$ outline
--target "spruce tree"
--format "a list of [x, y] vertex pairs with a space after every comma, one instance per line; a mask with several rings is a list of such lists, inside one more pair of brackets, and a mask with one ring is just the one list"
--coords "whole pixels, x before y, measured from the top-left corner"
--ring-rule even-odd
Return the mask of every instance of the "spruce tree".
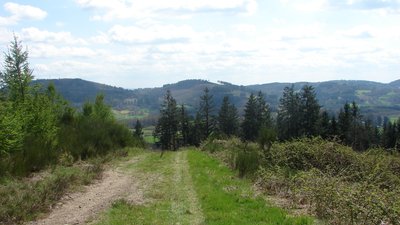
[[300, 109], [300, 105], [301, 103], [299, 94], [294, 91], [294, 87], [293, 85], [290, 87], [285, 87], [282, 97], [280, 98], [280, 102], [278, 110], [277, 122], [278, 130], [278, 137], [282, 140], [286, 140], [299, 137], [301, 133], [301, 119], [302, 115]]
[[259, 116], [257, 100], [256, 96], [252, 93], [251, 94], [246, 104], [244, 111], [244, 119], [241, 126], [242, 130], [242, 139], [246, 141], [255, 141], [258, 135], [259, 125], [258, 116]]
[[352, 118], [350, 105], [347, 103], [345, 103], [342, 110], [341, 108], [339, 113], [338, 120], [338, 129], [340, 136], [340, 138], [345, 144], [350, 145], [352, 140], [351, 139], [351, 134]]
[[319, 119], [320, 109], [321, 108], [316, 97], [316, 95], [315, 91], [313, 87], [308, 85], [305, 85], [301, 90], [300, 94], [301, 100], [300, 110], [301, 122], [301, 135], [309, 136], [313, 136], [317, 135], [317, 124]]
[[272, 126], [272, 122], [270, 110], [268, 105], [266, 102], [264, 95], [260, 90], [256, 98], [257, 100], [257, 119], [259, 123], [258, 131], [261, 127], [265, 126], [266, 127], [270, 127]]
[[204, 89], [204, 93], [200, 98], [200, 105], [199, 112], [200, 120], [202, 124], [202, 129], [203, 137], [207, 139], [212, 132], [214, 128], [214, 108], [213, 95], [211, 95], [209, 90], [207, 87]]
[[237, 134], [238, 133], [239, 123], [239, 118], [237, 110], [235, 106], [229, 102], [229, 96], [224, 96], [222, 104], [220, 110], [219, 110], [217, 119], [218, 123], [219, 130], [220, 132], [228, 137], [230, 137]]
[[28, 92], [30, 82], [33, 78], [32, 71], [29, 67], [28, 56], [28, 51], [23, 49], [23, 47], [21, 43], [15, 35], [13, 40], [10, 45], [7, 53], [5, 53], [5, 62], [4, 66], [5, 70], [2, 72], [0, 72], [0, 87], [5, 86], [9, 93], [9, 98], [15, 102], [24, 101], [26, 96]]
[[325, 139], [329, 137], [331, 135], [330, 130], [331, 132], [331, 127], [329, 115], [327, 111], [323, 111], [321, 114], [320, 118], [318, 122], [318, 132], [321, 137]]
[[179, 118], [179, 114], [177, 106], [176, 101], [172, 96], [169, 90], [165, 94], [163, 103], [160, 110], [160, 117], [158, 121], [154, 132], [154, 136], [160, 140], [161, 148], [164, 150], [176, 150], [178, 147], [178, 138]]
[[185, 108], [183, 104], [182, 103], [180, 110], [180, 129], [182, 145], [186, 146], [186, 145], [190, 144], [190, 119]]

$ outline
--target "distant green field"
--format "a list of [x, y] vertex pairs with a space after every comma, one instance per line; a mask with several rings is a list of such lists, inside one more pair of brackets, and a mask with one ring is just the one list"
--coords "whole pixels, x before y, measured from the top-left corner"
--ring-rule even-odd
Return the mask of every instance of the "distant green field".
[[117, 120], [127, 120], [138, 119], [142, 119], [148, 116], [149, 114], [149, 110], [147, 109], [141, 109], [136, 111], [122, 110], [116, 110], [114, 109], [112, 110]]
[[153, 144], [157, 141], [153, 136], [153, 132], [155, 128], [154, 126], [151, 126], [143, 128], [143, 136], [146, 143]]

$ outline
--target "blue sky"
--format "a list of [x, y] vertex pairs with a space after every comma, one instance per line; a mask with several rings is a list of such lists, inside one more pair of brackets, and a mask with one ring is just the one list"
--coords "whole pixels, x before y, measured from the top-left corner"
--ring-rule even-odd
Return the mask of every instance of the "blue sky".
[[[341, 79], [352, 80], [359, 79], [377, 81], [386, 83], [400, 78], [400, 0], [195, 0], [61, 0], [57, 1], [45, 0], [31, 0], [27, 1], [0, 1], [0, 51], [5, 52], [14, 32], [28, 49], [30, 54], [30, 62], [36, 78], [80, 78], [127, 88], [153, 87], [186, 79], [205, 79], [215, 82], [220, 80], [242, 85], [274, 82], [321, 81]], [[0, 59], [3, 63], [3, 54]]]

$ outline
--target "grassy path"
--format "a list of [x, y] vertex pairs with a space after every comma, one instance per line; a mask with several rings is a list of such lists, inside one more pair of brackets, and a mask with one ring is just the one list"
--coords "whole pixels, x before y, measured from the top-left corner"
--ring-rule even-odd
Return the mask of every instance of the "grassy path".
[[159, 153], [150, 152], [144, 153], [140, 162], [124, 166], [124, 170], [137, 180], [143, 192], [145, 204], [136, 205], [126, 200], [116, 201], [108, 211], [102, 215], [97, 224], [147, 224], [168, 225], [175, 224], [179, 225], [222, 224], [238, 224], [242, 225], [249, 224], [311, 224], [311, 220], [307, 218], [296, 218], [288, 216], [284, 211], [278, 208], [268, 206], [263, 199], [255, 196], [248, 181], [239, 179], [227, 168], [205, 153], [194, 150], [184, 150], [176, 152], [166, 152], [161, 159]]

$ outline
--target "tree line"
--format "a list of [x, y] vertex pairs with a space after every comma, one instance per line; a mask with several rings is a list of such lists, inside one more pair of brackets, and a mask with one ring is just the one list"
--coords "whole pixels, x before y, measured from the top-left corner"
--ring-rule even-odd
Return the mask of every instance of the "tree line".
[[362, 115], [359, 107], [355, 102], [345, 103], [338, 113], [330, 113], [323, 109], [317, 100], [315, 89], [309, 85], [305, 85], [297, 92], [293, 86], [284, 88], [277, 112], [272, 112], [262, 92], [250, 94], [244, 109], [244, 114], [240, 115], [235, 105], [231, 103], [228, 96], [224, 97], [220, 108], [216, 110], [211, 91], [206, 87], [200, 98], [200, 104], [195, 115], [188, 115], [185, 105], [178, 105], [169, 90], [166, 93], [160, 111], [160, 115], [153, 135], [162, 149], [175, 150], [181, 146], [192, 145], [199, 146], [201, 142], [211, 137], [216, 137], [220, 138], [238, 136], [245, 142], [258, 142], [261, 148], [268, 149], [274, 140], [285, 141], [305, 137], [312, 137], [319, 136], [325, 139], [334, 140], [350, 146], [355, 150], [362, 151], [372, 147], [383, 147], [389, 149], [400, 149], [400, 119], [396, 122], [385, 121], [381, 124], [377, 124]]
[[103, 155], [115, 149], [133, 145], [142, 145], [143, 142], [138, 135], [134, 135], [128, 128], [116, 122], [110, 107], [105, 104], [103, 95], [97, 95], [95, 102], [86, 102], [81, 109], [76, 109], [70, 106], [57, 92], [51, 83], [48, 87], [34, 86], [30, 83], [34, 77], [28, 61], [28, 51], [24, 49], [20, 41], [15, 36], [5, 55], [4, 69], [0, 71], [0, 176], [9, 174], [14, 175], [25, 175], [33, 171], [37, 171], [48, 165], [58, 163], [63, 160], [72, 162], [79, 159], [86, 159], [93, 156]]

